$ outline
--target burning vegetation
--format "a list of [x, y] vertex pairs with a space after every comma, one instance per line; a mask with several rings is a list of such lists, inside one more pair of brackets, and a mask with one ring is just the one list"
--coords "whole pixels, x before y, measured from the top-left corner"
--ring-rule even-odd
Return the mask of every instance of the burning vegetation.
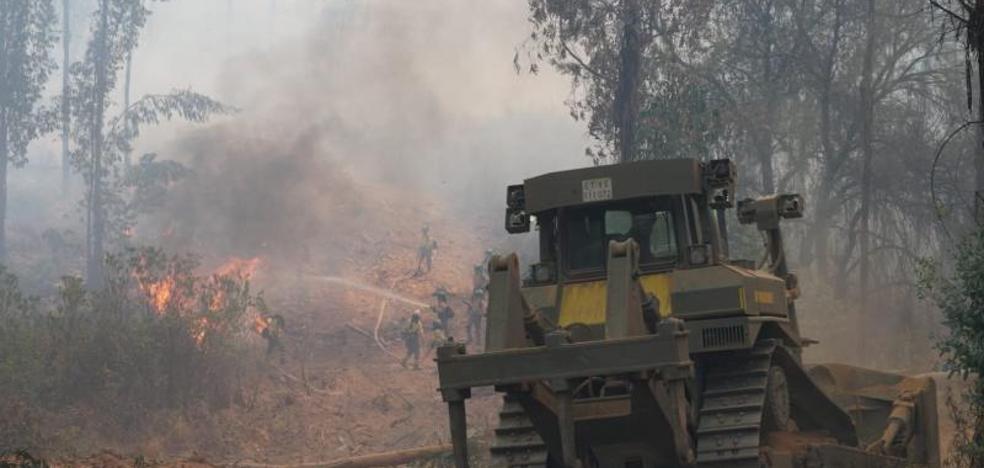
[[214, 332], [233, 333], [249, 329], [247, 314], [253, 314], [255, 321], [264, 319], [256, 310], [257, 298], [249, 295], [249, 281], [255, 274], [261, 263], [258, 257], [247, 259], [232, 257], [215, 269], [211, 274], [197, 276], [198, 262], [191, 256], [166, 256], [162, 250], [149, 248], [133, 252], [129, 264], [137, 289], [143, 296], [151, 312], [159, 317], [172, 316], [187, 321], [189, 325], [189, 332], [199, 346], [203, 345], [207, 337]]
[[204, 274], [197, 258], [186, 255], [169, 255], [157, 248], [129, 249], [107, 260], [107, 286], [101, 291], [87, 291], [79, 278], [64, 277], [56, 301], [48, 302], [28, 297], [21, 292], [15, 276], [0, 270], [0, 293], [7, 299], [0, 307], [0, 347], [4, 369], [0, 374], [0, 392], [7, 396], [0, 403], [0, 413], [17, 415], [18, 425], [0, 424], [0, 438], [16, 446], [29, 447], [40, 441], [35, 436], [42, 423], [84, 408], [102, 409], [113, 424], [138, 431], [140, 418], [148, 412], [203, 403], [214, 409], [228, 407], [244, 388], [241, 384], [260, 357], [255, 325], [264, 320], [262, 296], [251, 291], [250, 280], [260, 266], [259, 259], [233, 259]]

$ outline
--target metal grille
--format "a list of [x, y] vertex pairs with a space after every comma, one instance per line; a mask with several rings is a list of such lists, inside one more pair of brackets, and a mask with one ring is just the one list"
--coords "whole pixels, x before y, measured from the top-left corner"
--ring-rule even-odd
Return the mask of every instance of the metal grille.
[[702, 343], [704, 348], [718, 348], [744, 344], [746, 340], [746, 329], [744, 325], [740, 324], [722, 327], [704, 328], [702, 331]]

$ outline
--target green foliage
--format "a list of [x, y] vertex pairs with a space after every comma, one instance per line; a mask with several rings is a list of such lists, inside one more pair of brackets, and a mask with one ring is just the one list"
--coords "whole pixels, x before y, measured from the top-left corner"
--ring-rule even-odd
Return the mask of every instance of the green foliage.
[[960, 449], [972, 461], [970, 466], [980, 466], [979, 462], [984, 462], [984, 382], [981, 378], [984, 374], [984, 229], [979, 229], [958, 246], [954, 255], [952, 272], [947, 275], [942, 274], [938, 265], [923, 260], [920, 265], [922, 291], [936, 303], [943, 315], [948, 334], [939, 338], [938, 347], [945, 362], [947, 370], [971, 381], [968, 398], [973, 429], [977, 435], [966, 442]]
[[158, 160], [156, 154], [144, 154], [138, 163], [129, 169], [123, 181], [125, 188], [131, 190], [128, 202], [128, 210], [135, 215], [140, 214], [147, 214], [162, 206], [165, 201], [168, 189], [171, 185], [190, 174], [191, 170], [176, 161], [164, 160]]
[[115, 149], [115, 154], [122, 155], [133, 151], [132, 142], [139, 136], [141, 127], [148, 125], [154, 125], [177, 118], [190, 122], [199, 123], [207, 121], [211, 116], [231, 113], [237, 110], [225, 105], [206, 96], [189, 90], [174, 90], [167, 94], [146, 95], [133, 103], [118, 116], [109, 122], [109, 131], [107, 135], [107, 145]]
[[[626, 111], [632, 113], [635, 120], [646, 110], [652, 119], [655, 107], [665, 104], [666, 90], [675, 83], [667, 77], [667, 71], [677, 66], [666, 58], [679, 53], [690, 53], [700, 48], [700, 31], [714, 2], [673, 0], [665, 2], [641, 2], [637, 0], [575, 0], [571, 1], [529, 0], [531, 35], [525, 46], [530, 72], [537, 73], [540, 62], [546, 62], [573, 81], [568, 104], [573, 118], [587, 122], [588, 133], [598, 143], [587, 152], [597, 162], [622, 158], [615, 147], [626, 122], [619, 122], [619, 115]], [[668, 120], [651, 127], [650, 136], [686, 133], [684, 120]], [[622, 86], [636, 79], [622, 73], [639, 71], [637, 85], [624, 96]], [[638, 32], [638, 43], [627, 44], [625, 33], [630, 28]], [[639, 63], [627, 68], [628, 56], [638, 54]], [[519, 52], [513, 62], [520, 69]], [[670, 126], [682, 125], [668, 131]]]
[[[140, 134], [140, 129], [146, 125], [153, 125], [176, 117], [192, 122], [203, 122], [213, 115], [230, 113], [237, 111], [206, 96], [186, 90], [178, 90], [169, 94], [145, 96], [133, 104], [120, 115], [109, 122], [101, 164], [108, 167], [100, 198], [109, 241], [111, 245], [119, 246], [127, 231], [133, 227], [139, 214], [148, 214], [163, 203], [169, 187], [182, 178], [190, 174], [190, 170], [178, 162], [159, 159], [157, 154], [145, 154], [136, 165], [129, 167], [119, 167], [124, 155], [132, 151], [133, 142]], [[92, 174], [92, 160], [76, 159], [76, 163], [84, 174]], [[91, 191], [85, 200], [87, 207], [92, 197]]]
[[[246, 337], [252, 333], [249, 313], [257, 298], [250, 291], [248, 279], [238, 274], [197, 276], [198, 261], [192, 256], [171, 256], [156, 248], [129, 249], [107, 259], [105, 288], [89, 292], [78, 277], [64, 277], [55, 302], [44, 305], [21, 294], [14, 276], [0, 269], [0, 392], [6, 396], [6, 402], [20, 402], [28, 407], [57, 412], [84, 404], [114, 419], [122, 428], [133, 427], [149, 411], [204, 405], [223, 408], [232, 402], [255, 361], [244, 359], [252, 350]], [[9, 428], [10, 421], [0, 421], [0, 436]]]
[[953, 272], [948, 278], [937, 274], [935, 283], [927, 283], [931, 288], [929, 292], [944, 316], [944, 323], [951, 333], [940, 340], [940, 349], [950, 370], [967, 377], [974, 373], [984, 375], [984, 230], [979, 230], [958, 246], [955, 254]]
[[[106, 214], [105, 222], [109, 228], [108, 239], [111, 245], [120, 245], [134, 225], [139, 215], [149, 214], [164, 203], [169, 187], [192, 172], [183, 165], [175, 161], [158, 159], [158, 154], [144, 154], [136, 165], [116, 169], [101, 200]], [[140, 134], [141, 128], [146, 125], [155, 125], [174, 118], [180, 118], [190, 122], [205, 122], [213, 115], [233, 113], [237, 110], [224, 105], [206, 96], [187, 90], [177, 90], [168, 94], [143, 96], [121, 114], [109, 122], [106, 138], [106, 154], [110, 155], [109, 162], [118, 163], [133, 150], [133, 142]]]
[[54, 30], [55, 15], [51, 0], [26, 1], [0, 0], [0, 258], [6, 258], [6, 239], [7, 181], [8, 167], [21, 167], [27, 162], [27, 150], [29, 143], [52, 128], [54, 121], [52, 111], [39, 105], [44, 85], [55, 65], [49, 53], [55, 39]]
[[21, 382], [38, 381], [40, 370], [37, 365], [42, 357], [42, 352], [33, 345], [37, 336], [38, 329], [43, 323], [38, 312], [38, 300], [26, 297], [19, 290], [17, 278], [0, 265], [0, 338], [0, 387], [30, 394], [38, 390], [38, 386], [19, 386], [14, 384]]
[[721, 117], [719, 113], [720, 103], [709, 87], [696, 83], [683, 75], [655, 83], [649, 100], [641, 115], [640, 128], [641, 152], [646, 159], [694, 158], [709, 159], [715, 145], [720, 139], [722, 128]]
[[0, 2], [0, 81], [0, 136], [0, 157], [15, 166], [26, 164], [27, 145], [42, 133], [50, 129], [54, 122], [50, 110], [39, 108], [38, 104], [49, 75], [56, 68], [51, 56], [51, 48], [56, 38], [54, 29], [55, 15], [52, 0], [26, 1], [4, 0]]

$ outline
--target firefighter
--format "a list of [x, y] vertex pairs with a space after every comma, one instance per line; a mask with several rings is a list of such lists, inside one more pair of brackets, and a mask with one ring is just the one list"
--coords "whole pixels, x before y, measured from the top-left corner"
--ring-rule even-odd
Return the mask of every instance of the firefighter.
[[483, 309], [484, 309], [485, 291], [483, 288], [475, 288], [470, 299], [465, 302], [468, 314], [467, 331], [468, 341], [476, 344], [480, 343], [481, 337], [481, 325], [484, 314]]
[[434, 295], [437, 299], [437, 305], [432, 308], [444, 332], [448, 337], [452, 336], [451, 329], [451, 321], [455, 315], [453, 310], [448, 303], [449, 293], [447, 290], [442, 287], [436, 291]]
[[413, 368], [419, 371], [420, 350], [420, 346], [423, 335], [423, 328], [419, 309], [415, 310], [411, 317], [410, 322], [403, 331], [403, 339], [406, 346], [406, 354], [400, 365], [406, 369], [408, 360], [413, 356]]
[[448, 340], [447, 336], [443, 330], [441, 324], [438, 322], [432, 322], [431, 327], [431, 338], [427, 355], [428, 356], [438, 348], [444, 345]]
[[475, 264], [473, 271], [473, 289], [480, 289], [484, 290], [487, 286], [489, 281], [487, 265], [479, 264]]
[[[414, 276], [418, 276], [425, 273], [429, 273], [432, 268], [432, 263], [434, 251], [437, 250], [437, 242], [429, 237], [429, 226], [425, 225], [422, 229], [422, 241], [418, 248], [418, 259], [416, 271]], [[424, 266], [426, 266], [426, 271], [424, 270]]]
[[265, 339], [268, 345], [267, 350], [267, 357], [273, 356], [276, 352], [282, 365], [286, 360], [286, 350], [282, 340], [282, 336], [285, 330], [285, 320], [283, 316], [279, 314], [274, 314], [263, 318], [266, 325], [261, 332], [261, 337]]

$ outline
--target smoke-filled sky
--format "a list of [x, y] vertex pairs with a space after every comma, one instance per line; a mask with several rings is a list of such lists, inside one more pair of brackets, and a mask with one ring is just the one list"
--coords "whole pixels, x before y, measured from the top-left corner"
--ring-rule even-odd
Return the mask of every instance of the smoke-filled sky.
[[293, 129], [323, 133], [322, 156], [352, 162], [359, 169], [393, 182], [426, 184], [440, 192], [454, 195], [495, 188], [496, 202], [501, 202], [504, 184], [541, 171], [589, 163], [582, 155], [583, 131], [569, 117], [563, 102], [569, 90], [566, 80], [547, 72], [536, 76], [515, 73], [512, 62], [514, 50], [527, 36], [526, 5], [517, 1], [406, 0], [277, 0], [220, 1], [181, 0], [156, 5], [135, 64], [134, 89], [136, 95], [174, 87], [192, 87], [244, 110], [236, 118], [259, 122], [271, 132]]
[[[517, 74], [513, 66], [514, 50], [527, 38], [526, 3], [512, 0], [175, 0], [149, 3], [152, 12], [133, 57], [132, 97], [189, 87], [242, 110], [204, 125], [170, 124], [145, 131], [137, 145], [137, 152], [151, 152], [195, 166], [194, 157], [226, 159], [225, 171], [237, 171], [235, 154], [206, 154], [189, 147], [189, 141], [211, 140], [213, 150], [217, 131], [228, 139], [257, 138], [283, 151], [268, 158], [297, 158], [297, 163], [329, 163], [328, 171], [347, 171], [354, 177], [436, 194], [456, 209], [474, 206], [491, 215], [490, 225], [499, 225], [505, 185], [542, 172], [590, 164], [582, 152], [586, 142], [582, 126], [571, 120], [564, 104], [570, 84], [544, 66], [540, 75]], [[17, 221], [17, 197], [34, 197], [37, 180], [55, 181], [58, 149], [56, 135], [37, 146], [34, 169], [12, 184], [13, 222]], [[300, 137], [313, 154], [289, 154]], [[81, 53], [85, 31], [77, 31], [75, 48]], [[57, 93], [59, 75], [54, 76], [50, 95]], [[256, 180], [259, 190], [277, 190]]]

